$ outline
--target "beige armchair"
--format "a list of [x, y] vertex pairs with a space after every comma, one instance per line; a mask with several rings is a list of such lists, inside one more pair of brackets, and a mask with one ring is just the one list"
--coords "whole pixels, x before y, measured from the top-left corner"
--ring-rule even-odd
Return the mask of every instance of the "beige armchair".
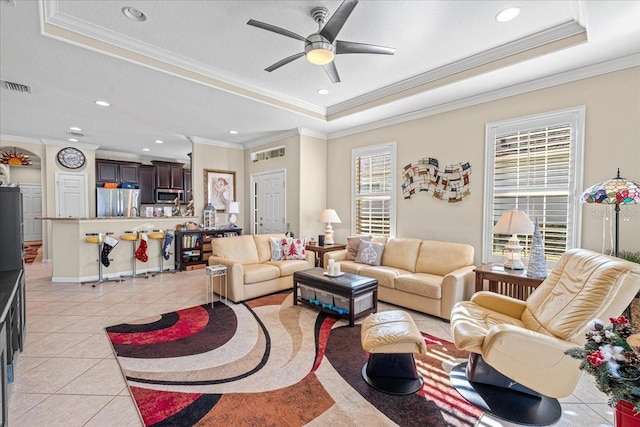
[[[605, 321], [622, 313], [640, 289], [640, 265], [583, 249], [574, 249], [565, 253], [545, 281], [524, 301], [485, 291], [476, 293], [470, 300], [457, 303], [452, 312], [451, 327], [454, 342], [457, 347], [471, 352], [468, 365], [452, 370], [451, 379], [458, 390], [468, 400], [499, 417], [518, 423], [545, 425], [557, 421], [561, 414], [557, 398], [568, 396], [573, 392], [580, 378], [579, 361], [565, 354], [566, 349], [584, 345], [587, 322], [595, 318]], [[511, 408], [500, 408], [500, 401], [507, 402]]]

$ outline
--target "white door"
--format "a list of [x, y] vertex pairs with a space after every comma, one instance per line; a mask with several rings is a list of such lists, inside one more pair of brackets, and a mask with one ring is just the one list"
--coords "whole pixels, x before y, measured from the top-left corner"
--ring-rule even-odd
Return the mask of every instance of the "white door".
[[61, 217], [89, 217], [87, 187], [87, 175], [80, 173], [64, 173], [56, 172], [56, 216]]
[[42, 216], [42, 190], [41, 185], [23, 184], [19, 186], [23, 197], [23, 223], [24, 241], [42, 241], [42, 221], [34, 218]]
[[276, 171], [253, 175], [252, 180], [257, 184], [252, 186], [253, 191], [257, 193], [253, 195], [253, 199], [256, 205], [254, 208], [256, 221], [254, 228], [256, 234], [284, 233], [286, 229], [285, 219], [286, 209], [286, 198], [285, 171]]

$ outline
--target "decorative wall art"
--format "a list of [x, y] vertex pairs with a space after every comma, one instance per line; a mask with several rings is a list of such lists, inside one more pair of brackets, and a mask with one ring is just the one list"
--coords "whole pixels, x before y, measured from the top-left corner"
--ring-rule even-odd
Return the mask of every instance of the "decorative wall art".
[[4, 151], [0, 156], [0, 163], [9, 165], [14, 166], [27, 166], [32, 165], [29, 155], [19, 152], [15, 149], [11, 150]]
[[226, 211], [228, 208], [229, 202], [235, 201], [235, 171], [218, 170], [204, 169], [205, 206], [210, 203], [212, 204], [217, 211]]
[[444, 170], [440, 170], [438, 159], [429, 157], [421, 159], [417, 162], [406, 165], [403, 171], [403, 180], [402, 189], [404, 198], [409, 199], [418, 192], [426, 192], [431, 191], [434, 198], [447, 201], [451, 203], [459, 202], [470, 194], [469, 183], [469, 177], [471, 174], [471, 167], [468, 162], [445, 166]]

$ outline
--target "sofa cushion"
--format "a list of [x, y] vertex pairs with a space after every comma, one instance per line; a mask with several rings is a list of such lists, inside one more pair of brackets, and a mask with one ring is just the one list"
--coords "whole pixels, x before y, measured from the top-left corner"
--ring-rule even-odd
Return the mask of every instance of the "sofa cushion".
[[356, 261], [340, 261], [341, 271], [347, 273], [356, 274], [360, 274], [360, 271], [368, 265], [364, 264], [359, 264], [354, 262]]
[[287, 236], [281, 233], [275, 233], [273, 234], [258, 234], [253, 236], [257, 250], [259, 261], [261, 263], [268, 261], [272, 259], [271, 240], [272, 238], [277, 239], [279, 245], [281, 240]]
[[309, 269], [309, 263], [306, 259], [304, 260], [267, 261], [266, 264], [276, 266], [280, 271], [280, 277], [291, 276], [294, 272], [302, 270]]
[[282, 260], [302, 260], [306, 259], [306, 254], [305, 249], [306, 243], [306, 239], [294, 238], [286, 238], [281, 240], [282, 250]]
[[473, 265], [474, 251], [473, 246], [465, 244], [447, 242], [424, 240], [421, 245], [416, 264], [415, 272], [428, 273], [443, 276], [453, 271], [466, 266]]
[[379, 243], [374, 243], [366, 241], [361, 241], [358, 252], [356, 257], [355, 262], [375, 266], [379, 266], [381, 265], [383, 250], [384, 252], [384, 245]]
[[276, 279], [280, 276], [280, 269], [274, 265], [264, 264], [259, 264], [250, 264], [244, 265], [244, 284], [249, 284], [261, 282]]
[[231, 259], [234, 261], [243, 265], [250, 264], [255, 264], [259, 262], [258, 254], [253, 236], [249, 235], [242, 235], [244, 236], [239, 236], [220, 238], [215, 238], [211, 241], [212, 249], [212, 255], [215, 256]]
[[347, 237], [347, 245], [346, 260], [351, 261], [355, 261], [361, 241], [371, 241], [372, 236], [369, 235], [365, 236], [351, 236]]
[[402, 275], [411, 273], [405, 270], [390, 267], [382, 266], [372, 266], [364, 265], [364, 268], [360, 270], [359, 274], [368, 277], [373, 278], [378, 280], [378, 285], [389, 288], [395, 288], [394, 279]]
[[443, 277], [437, 275], [422, 273], [415, 273], [413, 274], [401, 275], [394, 280], [395, 288], [401, 291], [429, 298], [434, 299], [441, 299], [442, 295], [442, 287]]
[[382, 265], [396, 268], [408, 271], [409, 272], [415, 272], [416, 263], [416, 259], [418, 255], [422, 241], [420, 239], [410, 238], [389, 238], [386, 244], [382, 259]]

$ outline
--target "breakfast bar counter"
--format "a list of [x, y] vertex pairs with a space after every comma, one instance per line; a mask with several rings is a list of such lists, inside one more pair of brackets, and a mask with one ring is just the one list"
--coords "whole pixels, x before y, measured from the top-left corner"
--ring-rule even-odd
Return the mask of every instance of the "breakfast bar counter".
[[[98, 233], [106, 234], [118, 241], [108, 255], [109, 266], [103, 264], [102, 269], [104, 278], [116, 278], [122, 275], [131, 275], [133, 271], [134, 247], [138, 247], [140, 241], [123, 241], [120, 237], [126, 233], [174, 232], [178, 224], [197, 221], [197, 217], [186, 217], [182, 216], [168, 217], [125, 217], [83, 218], [43, 217], [38, 219], [51, 222], [52, 233], [51, 252], [50, 257], [53, 264], [52, 282], [85, 282], [98, 280], [98, 264], [100, 257], [97, 244], [87, 242], [85, 238], [93, 236], [97, 237]], [[146, 262], [137, 261], [137, 273], [159, 271], [161, 261], [163, 240], [148, 239], [146, 253], [148, 258]], [[174, 267], [173, 243], [170, 250], [171, 254], [168, 260], [162, 260], [165, 266]]]

